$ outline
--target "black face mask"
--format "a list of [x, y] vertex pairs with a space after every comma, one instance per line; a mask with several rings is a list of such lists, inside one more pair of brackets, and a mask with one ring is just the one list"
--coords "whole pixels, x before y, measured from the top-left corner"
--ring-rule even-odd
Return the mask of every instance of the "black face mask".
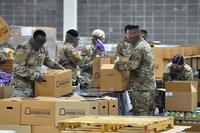
[[133, 44], [135, 44], [140, 40], [140, 36], [136, 36], [138, 37], [129, 38], [128, 41]]

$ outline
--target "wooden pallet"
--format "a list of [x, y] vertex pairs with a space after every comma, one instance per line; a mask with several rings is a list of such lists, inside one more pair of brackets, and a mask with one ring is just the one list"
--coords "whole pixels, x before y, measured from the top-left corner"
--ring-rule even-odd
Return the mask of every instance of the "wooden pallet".
[[67, 119], [63, 121], [59, 122], [58, 128], [62, 131], [69, 131], [79, 133], [85, 132], [92, 133], [117, 133], [154, 133], [162, 131], [164, 131], [173, 127], [174, 123], [174, 119], [171, 117], [141, 116], [136, 116], [138, 117], [130, 116], [82, 116], [80, 117]]

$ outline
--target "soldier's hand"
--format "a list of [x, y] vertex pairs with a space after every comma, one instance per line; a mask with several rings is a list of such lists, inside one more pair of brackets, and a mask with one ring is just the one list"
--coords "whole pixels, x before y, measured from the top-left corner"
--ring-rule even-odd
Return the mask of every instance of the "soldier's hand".
[[45, 80], [42, 74], [39, 74], [37, 78], [36, 77], [36, 81], [42, 82], [46, 81]]

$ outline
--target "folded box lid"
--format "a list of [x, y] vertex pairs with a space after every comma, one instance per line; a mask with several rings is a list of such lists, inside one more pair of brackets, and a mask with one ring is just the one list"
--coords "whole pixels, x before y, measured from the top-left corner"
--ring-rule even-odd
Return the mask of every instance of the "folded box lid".
[[166, 91], [177, 92], [197, 92], [198, 84], [198, 82], [196, 81], [174, 81], [170, 82], [166, 82], [165, 84], [165, 87]]

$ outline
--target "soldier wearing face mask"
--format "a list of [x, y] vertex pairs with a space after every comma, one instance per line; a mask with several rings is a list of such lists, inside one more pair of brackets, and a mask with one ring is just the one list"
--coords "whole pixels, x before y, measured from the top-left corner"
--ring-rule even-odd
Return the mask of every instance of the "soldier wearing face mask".
[[165, 71], [163, 75], [163, 80], [164, 82], [168, 81], [177, 80], [186, 80], [190, 81], [193, 80], [194, 75], [193, 74], [192, 68], [188, 65], [184, 63], [184, 57], [181, 55], [176, 55], [172, 60], [172, 62], [168, 63], [165, 68]]
[[76, 85], [78, 68], [79, 68], [78, 65], [82, 58], [80, 54], [76, 48], [78, 45], [79, 38], [79, 34], [78, 31], [77, 31], [73, 29], [66, 31], [65, 41], [59, 56], [58, 59], [59, 64], [60, 64], [67, 69], [71, 69], [73, 73], [72, 77], [73, 81], [73, 84]]
[[33, 85], [34, 85], [34, 81], [44, 81], [43, 74], [42, 72], [41, 74], [41, 65], [45, 65], [50, 68], [55, 69], [62, 69], [63, 67], [59, 65], [59, 64], [52, 60], [48, 57], [48, 53], [44, 46], [44, 44], [46, 41], [46, 34], [44, 31], [40, 30], [36, 30], [34, 33], [32, 38], [28, 41], [26, 45], [19, 45], [16, 49], [15, 54], [15, 58], [13, 66], [13, 79], [11, 83], [14, 90], [12, 95], [15, 97], [29, 97], [34, 96]]
[[141, 37], [140, 29], [138, 25], [132, 25], [128, 27], [126, 32], [127, 40], [130, 44], [130, 52], [129, 59], [127, 62], [123, 62], [119, 61], [115, 62], [115, 66], [118, 70], [123, 71], [130, 71], [129, 88], [132, 89], [132, 95], [133, 115], [141, 115], [139, 116], [146, 115], [153, 115], [154, 111], [155, 103], [155, 77], [153, 71], [153, 61], [151, 48], [149, 44]]

